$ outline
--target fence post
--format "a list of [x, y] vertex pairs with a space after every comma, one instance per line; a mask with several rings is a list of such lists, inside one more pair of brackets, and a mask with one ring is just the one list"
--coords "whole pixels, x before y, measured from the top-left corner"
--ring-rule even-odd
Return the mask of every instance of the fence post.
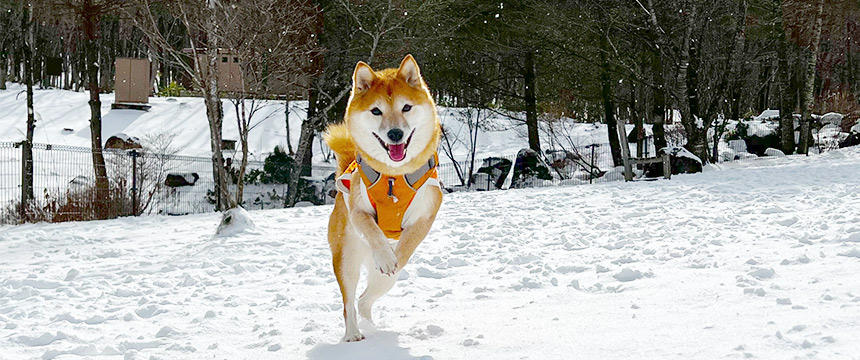
[[136, 150], [132, 150], [128, 153], [132, 158], [132, 189], [131, 187], [132, 195], [132, 212], [133, 216], [138, 216], [138, 192], [136, 180], [137, 178], [137, 158], [139, 154]]
[[594, 170], [595, 148], [600, 145], [596, 143], [594, 143], [590, 145], [585, 146], [591, 148], [590, 169], [588, 169], [589, 179], [589, 184], [593, 184], [594, 174], [593, 172]]
[[662, 155], [662, 163], [664, 175], [665, 180], [666, 179], [671, 179], [672, 172], [671, 171], [671, 165], [670, 161], [671, 161], [670, 155], [666, 152]]

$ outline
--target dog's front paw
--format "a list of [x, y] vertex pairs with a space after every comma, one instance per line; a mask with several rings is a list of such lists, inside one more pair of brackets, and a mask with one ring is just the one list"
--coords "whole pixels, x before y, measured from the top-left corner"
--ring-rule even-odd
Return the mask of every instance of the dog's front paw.
[[343, 337], [343, 341], [346, 342], [355, 342], [360, 341], [365, 339], [365, 336], [359, 332], [355, 332], [354, 334], [347, 334]]
[[391, 246], [385, 245], [373, 251], [373, 257], [377, 268], [382, 274], [391, 276], [395, 273], [397, 266], [397, 259]]

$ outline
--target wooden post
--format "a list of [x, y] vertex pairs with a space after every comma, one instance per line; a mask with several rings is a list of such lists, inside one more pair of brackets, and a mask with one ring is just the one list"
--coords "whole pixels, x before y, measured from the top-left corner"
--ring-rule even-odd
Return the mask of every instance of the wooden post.
[[662, 160], [664, 176], [665, 179], [670, 179], [671, 177], [671, 169], [670, 158], [669, 154], [665, 153], [662, 156]]
[[624, 168], [625, 181], [631, 181], [633, 178], [632, 168], [630, 160], [630, 154], [629, 143], [627, 142], [626, 131], [624, 122], [621, 118], [617, 118], [617, 130], [619, 138], [621, 142], [622, 157]]

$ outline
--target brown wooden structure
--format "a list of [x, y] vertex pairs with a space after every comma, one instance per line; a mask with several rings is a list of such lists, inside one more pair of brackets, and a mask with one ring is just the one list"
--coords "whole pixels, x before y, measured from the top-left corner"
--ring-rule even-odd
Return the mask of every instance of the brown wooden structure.
[[148, 99], [152, 92], [151, 81], [150, 62], [148, 59], [126, 58], [117, 58], [115, 61], [115, 101], [111, 108], [128, 108], [146, 110], [149, 108]]

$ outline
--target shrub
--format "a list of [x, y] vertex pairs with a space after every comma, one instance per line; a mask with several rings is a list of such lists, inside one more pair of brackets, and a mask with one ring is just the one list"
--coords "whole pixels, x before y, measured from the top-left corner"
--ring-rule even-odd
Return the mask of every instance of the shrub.
[[182, 91], [186, 91], [181, 85], [174, 81], [171, 81], [168, 85], [164, 86], [159, 90], [158, 95], [160, 97], [176, 97], [181, 96]]
[[273, 153], [269, 154], [264, 161], [264, 165], [262, 170], [258, 169], [252, 169], [247, 172], [245, 176], [245, 183], [252, 184], [285, 184], [289, 183], [291, 172], [295, 165], [295, 160], [283, 150], [279, 147], [275, 147]]

